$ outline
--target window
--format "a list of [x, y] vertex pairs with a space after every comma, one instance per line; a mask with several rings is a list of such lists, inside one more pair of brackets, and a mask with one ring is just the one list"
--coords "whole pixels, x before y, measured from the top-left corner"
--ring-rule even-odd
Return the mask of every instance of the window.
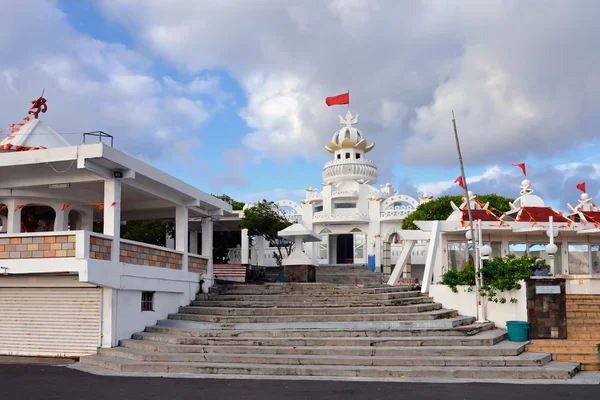
[[350, 159], [351, 154], [348, 152], [346, 154], [345, 152], [345, 157], [346, 159]]
[[334, 208], [339, 209], [356, 208], [356, 203], [335, 203], [334, 206]]
[[589, 244], [568, 244], [568, 256], [569, 274], [590, 274], [589, 261]]
[[328, 258], [328, 236], [323, 236], [321, 242], [319, 242], [319, 252], [318, 256], [320, 260], [327, 260]]
[[464, 242], [448, 242], [447, 244], [448, 260], [449, 268], [455, 269], [459, 271], [463, 269], [466, 264], [468, 259], [467, 248], [467, 244]]
[[521, 257], [527, 254], [527, 244], [525, 243], [510, 243], [509, 246], [509, 254], [513, 254], [517, 256], [517, 257]]
[[341, 159], [341, 154], [337, 154], [337, 159]]
[[323, 211], [323, 205], [319, 205], [321, 206], [315, 206], [314, 211], [315, 212], [319, 212]]
[[142, 292], [141, 303], [141, 311], [154, 311], [153, 303], [154, 293], [155, 292]]
[[591, 273], [596, 274], [600, 274], [600, 245], [598, 244], [592, 244], [591, 247], [591, 264], [592, 268]]
[[361, 154], [360, 153], [356, 153], [356, 159], [360, 159]]

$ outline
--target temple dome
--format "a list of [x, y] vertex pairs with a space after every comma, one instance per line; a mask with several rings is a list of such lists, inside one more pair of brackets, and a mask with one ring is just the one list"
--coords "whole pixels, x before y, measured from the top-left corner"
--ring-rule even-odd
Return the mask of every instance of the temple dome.
[[349, 110], [345, 118], [339, 116], [340, 122], [346, 126], [334, 133], [332, 139], [326, 147], [329, 152], [332, 153], [343, 148], [355, 148], [363, 150], [365, 153], [371, 150], [374, 146], [374, 144], [368, 145], [363, 132], [352, 126], [358, 122], [358, 114], [354, 118]]

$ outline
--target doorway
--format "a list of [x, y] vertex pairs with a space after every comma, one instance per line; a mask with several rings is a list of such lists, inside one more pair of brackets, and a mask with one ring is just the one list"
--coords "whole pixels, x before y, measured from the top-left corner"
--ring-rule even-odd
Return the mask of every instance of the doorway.
[[337, 260], [336, 260], [338, 264], [352, 264], [354, 261], [354, 251], [353, 236], [355, 235], [349, 234], [341, 234], [337, 236]]

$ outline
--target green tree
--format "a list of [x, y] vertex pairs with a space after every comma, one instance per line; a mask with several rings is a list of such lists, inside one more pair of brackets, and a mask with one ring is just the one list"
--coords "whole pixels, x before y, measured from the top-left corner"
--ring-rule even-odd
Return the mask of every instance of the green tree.
[[[420, 204], [415, 211], [402, 220], [402, 229], [418, 229], [416, 225], [412, 221], [446, 220], [453, 211], [451, 204], [452, 200], [458, 207], [462, 202], [462, 196], [443, 196], [426, 203]], [[506, 212], [510, 210], [509, 203], [515, 200], [494, 194], [488, 194], [486, 195], [477, 195], [477, 201], [484, 203], [490, 203], [489, 207], [495, 209], [494, 213], [499, 216], [502, 212]]]
[[211, 195], [222, 200], [232, 205], [232, 209], [235, 210], [242, 210], [245, 205], [245, 203], [232, 199], [231, 197], [225, 194], [219, 195], [215, 195], [213, 194]]
[[283, 254], [284, 250], [287, 255], [291, 254], [293, 243], [278, 236], [278, 232], [293, 224], [286, 219], [280, 211], [278, 206], [273, 202], [269, 202], [263, 200], [244, 210], [243, 216], [240, 220], [239, 225], [240, 229], [248, 229], [249, 236], [262, 236], [273, 246], [277, 248], [278, 254], [276, 254], [276, 258], [278, 266], [282, 266]]
[[172, 221], [160, 220], [141, 220], [137, 221], [127, 221], [126, 225], [121, 226], [121, 238], [148, 244], [160, 246], [165, 246], [167, 234], [174, 237], [175, 231], [175, 226]]

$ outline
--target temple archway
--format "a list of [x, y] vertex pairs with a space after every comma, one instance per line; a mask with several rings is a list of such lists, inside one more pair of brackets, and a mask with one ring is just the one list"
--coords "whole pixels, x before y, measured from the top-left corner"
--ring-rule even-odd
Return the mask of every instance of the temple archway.
[[[401, 249], [401, 246], [396, 246], [402, 244], [402, 239], [400, 235], [400, 230], [396, 228], [392, 228], [385, 236], [383, 242], [382, 272], [387, 275], [391, 274], [393, 270], [393, 263], [395, 264], [399, 254], [392, 254], [393, 252], [396, 253]], [[402, 277], [410, 277], [410, 265], [407, 265]]]
[[302, 218], [302, 210], [301, 206], [294, 202], [290, 200], [280, 200], [275, 202], [283, 216], [291, 222], [296, 223], [300, 223]]
[[81, 212], [77, 210], [70, 210], [68, 216], [68, 230], [71, 231], [82, 230], [83, 220], [83, 216]]
[[6, 205], [4, 204], [0, 204], [0, 233], [7, 233], [8, 215], [8, 209]]
[[46, 205], [27, 205], [21, 209], [21, 232], [44, 232], [53, 231], [56, 216], [56, 212], [53, 208]]

